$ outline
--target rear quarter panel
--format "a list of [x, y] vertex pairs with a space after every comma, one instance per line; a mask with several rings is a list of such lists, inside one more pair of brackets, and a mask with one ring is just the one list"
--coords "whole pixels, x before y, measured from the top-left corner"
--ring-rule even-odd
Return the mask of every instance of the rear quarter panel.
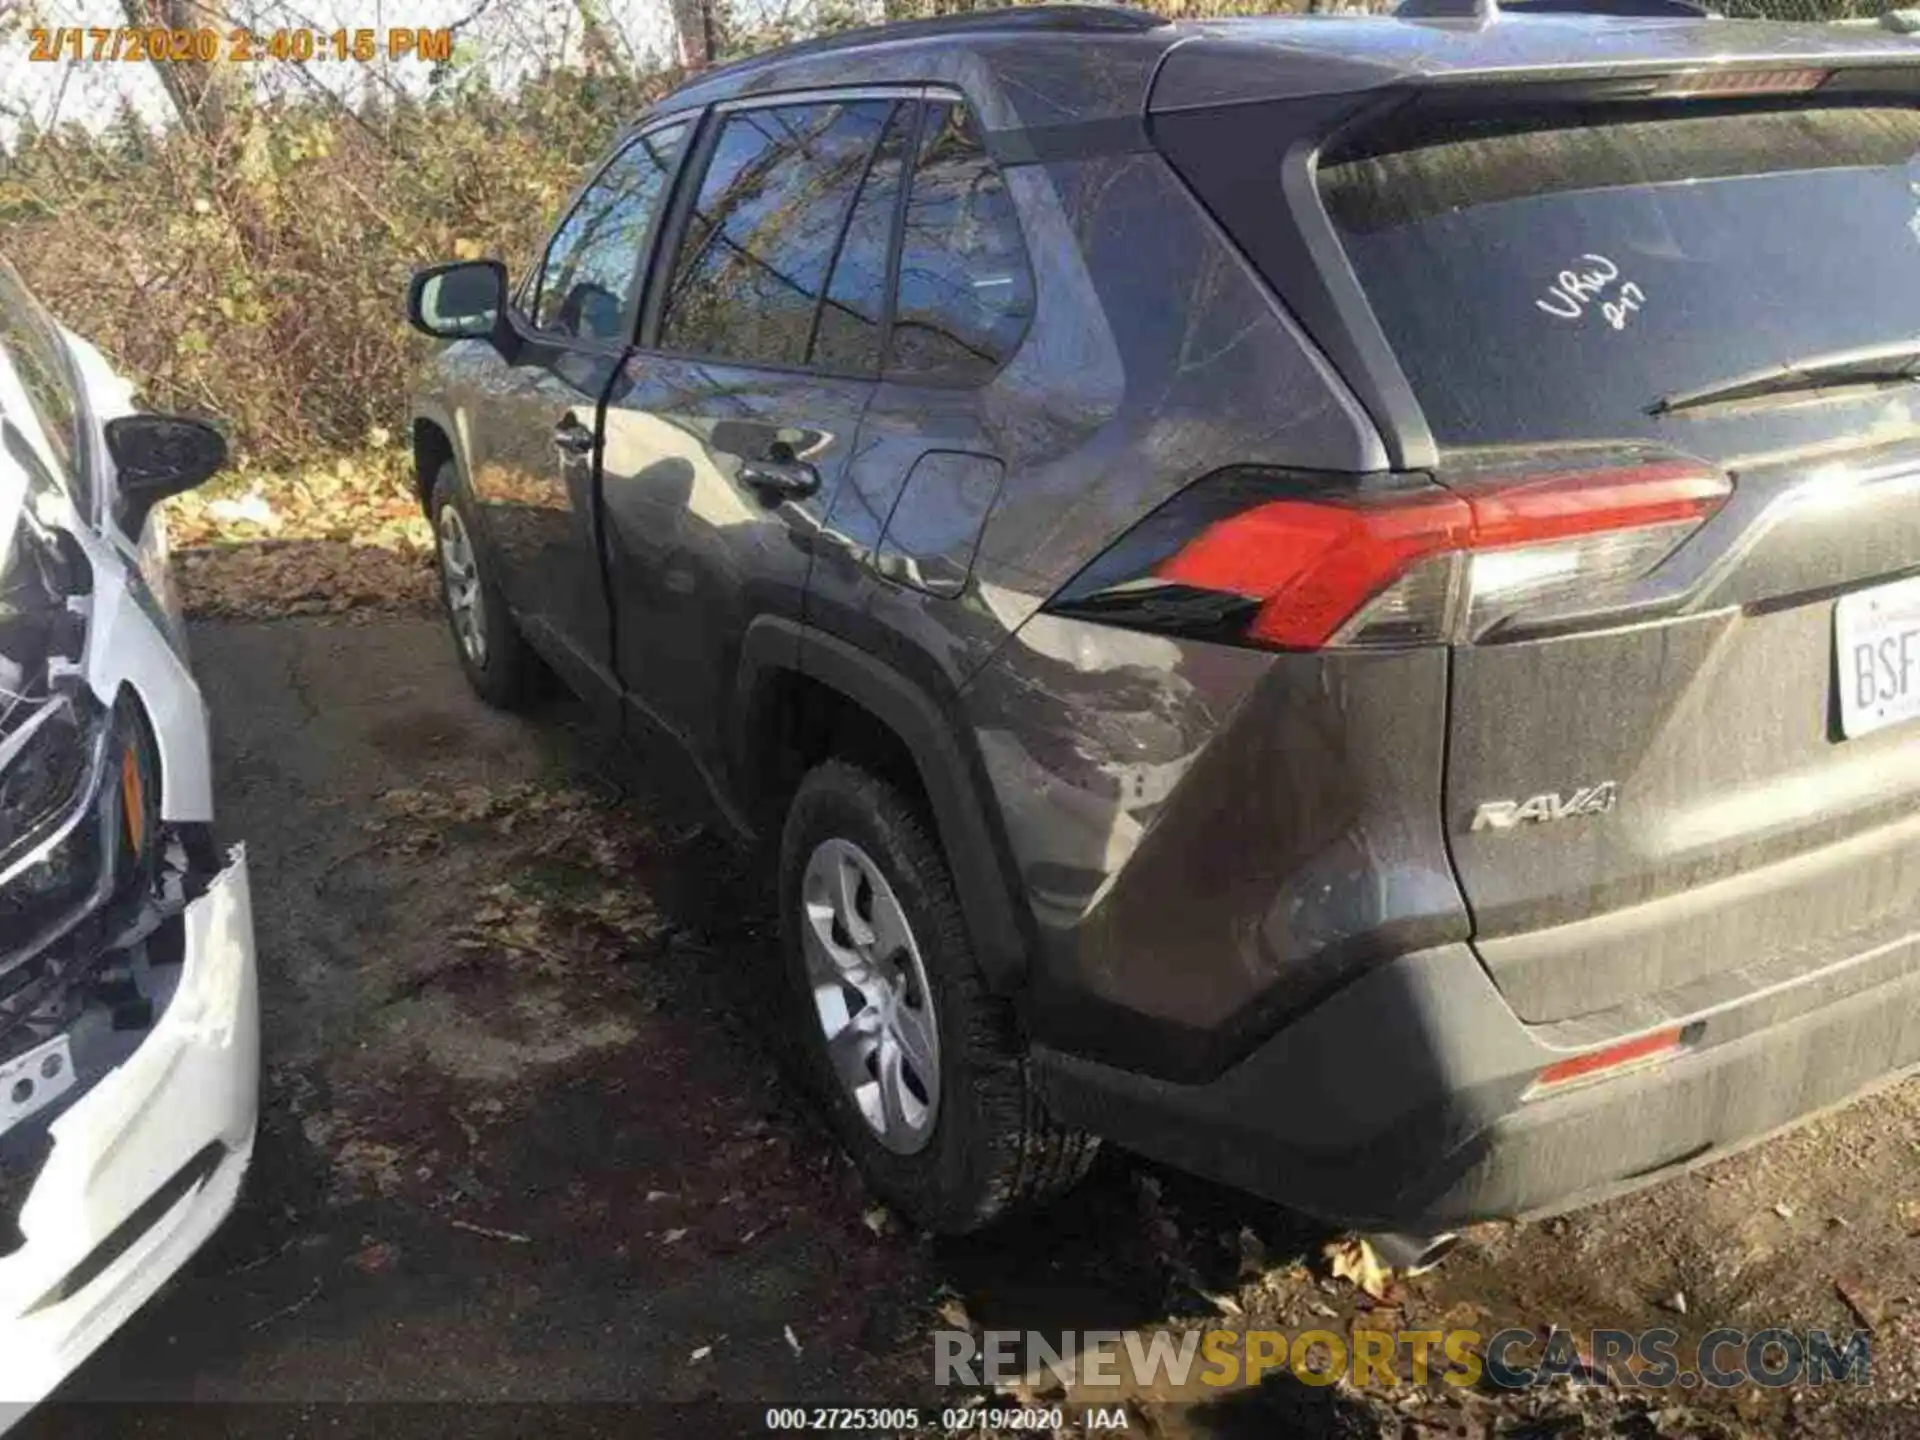
[[1384, 466], [1378, 435], [1323, 359], [1157, 155], [1134, 154], [1016, 168], [1010, 174], [1039, 272], [1042, 315], [1026, 348], [982, 400], [1008, 469], [961, 603], [916, 600], [927, 641], [963, 681], [964, 718], [977, 740], [1036, 942], [1032, 1024], [1054, 1044], [1165, 1074], [1209, 1073], [1352, 963], [1465, 931], [1438, 824], [1446, 658], [1438, 654], [1350, 664], [1177, 642], [1035, 614], [1046, 598], [1147, 512], [1200, 476], [1232, 463], [1356, 472]]

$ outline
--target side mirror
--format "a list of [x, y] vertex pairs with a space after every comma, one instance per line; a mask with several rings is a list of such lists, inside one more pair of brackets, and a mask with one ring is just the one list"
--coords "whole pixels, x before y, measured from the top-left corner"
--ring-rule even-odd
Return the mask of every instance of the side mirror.
[[138, 537], [151, 510], [163, 499], [195, 488], [226, 465], [229, 451], [221, 433], [205, 421], [177, 415], [139, 413], [112, 418], [104, 426], [106, 445], [118, 471], [117, 516], [126, 535]]
[[445, 263], [420, 269], [411, 278], [407, 300], [408, 319], [415, 329], [438, 339], [490, 338], [500, 330], [505, 312], [507, 277], [505, 266], [496, 259]]

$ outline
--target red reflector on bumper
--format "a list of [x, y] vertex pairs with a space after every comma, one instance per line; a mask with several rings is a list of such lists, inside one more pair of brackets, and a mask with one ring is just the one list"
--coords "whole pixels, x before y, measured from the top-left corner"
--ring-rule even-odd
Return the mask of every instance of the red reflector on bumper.
[[1607, 1072], [1663, 1058], [1684, 1048], [1685, 1039], [1682, 1027], [1675, 1027], [1637, 1037], [1613, 1046], [1579, 1055], [1552, 1065], [1539, 1072], [1530, 1088], [1531, 1093], [1585, 1079], [1596, 1078]]

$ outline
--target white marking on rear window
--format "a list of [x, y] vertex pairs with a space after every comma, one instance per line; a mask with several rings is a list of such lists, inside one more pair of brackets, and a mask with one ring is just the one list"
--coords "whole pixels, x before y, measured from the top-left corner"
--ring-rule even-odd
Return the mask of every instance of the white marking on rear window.
[[1629, 281], [1623, 284], [1617, 300], [1603, 301], [1601, 307], [1603, 316], [1615, 331], [1625, 329], [1629, 315], [1640, 309], [1645, 299], [1644, 293], [1637, 283]]
[[1581, 320], [1597, 305], [1608, 325], [1616, 331], [1624, 329], [1630, 316], [1641, 308], [1646, 300], [1645, 291], [1634, 281], [1621, 281], [1610, 297], [1606, 292], [1621, 277], [1620, 267], [1606, 255], [1589, 252], [1580, 256], [1574, 265], [1560, 271], [1544, 297], [1536, 299], [1535, 306], [1553, 318], [1573, 322]]

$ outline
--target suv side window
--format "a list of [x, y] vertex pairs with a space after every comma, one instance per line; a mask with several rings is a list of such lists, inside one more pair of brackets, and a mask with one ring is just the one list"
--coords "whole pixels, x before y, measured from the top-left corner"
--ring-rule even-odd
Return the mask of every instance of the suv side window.
[[858, 197], [849, 213], [825, 295], [817, 310], [807, 362], [824, 370], [870, 376], [879, 369], [887, 307], [890, 260], [898, 195], [919, 112], [917, 102], [898, 102], [868, 166]]
[[[880, 99], [751, 108], [725, 115], [690, 213], [663, 306], [658, 344], [664, 349], [744, 363], [801, 366], [817, 348], [824, 305], [865, 306], [877, 334], [877, 306], [828, 291], [835, 260], [855, 223], [862, 223], [860, 247], [876, 223], [883, 238], [891, 216], [883, 212], [862, 222], [855, 206], [890, 120], [907, 105]], [[840, 356], [843, 336], [837, 323], [828, 332], [827, 351]], [[847, 284], [856, 290], [860, 283], [850, 270]], [[864, 261], [870, 286], [874, 261]], [[872, 355], [862, 365], [871, 374]]]
[[45, 461], [52, 464], [81, 515], [91, 518], [93, 501], [84, 415], [73, 367], [57, 331], [7, 273], [0, 273], [0, 362], [8, 364], [46, 447]]
[[578, 340], [619, 345], [628, 340], [627, 315], [638, 282], [639, 262], [688, 125], [681, 121], [641, 135], [607, 163], [551, 237], [536, 285], [530, 291], [533, 324], [538, 328]]
[[966, 385], [982, 383], [1010, 357], [1024, 335], [1034, 307], [1033, 278], [1012, 201], [1001, 174], [989, 158], [965, 107], [953, 101], [928, 105], [902, 232], [896, 311], [885, 368], [888, 378], [912, 383]]

